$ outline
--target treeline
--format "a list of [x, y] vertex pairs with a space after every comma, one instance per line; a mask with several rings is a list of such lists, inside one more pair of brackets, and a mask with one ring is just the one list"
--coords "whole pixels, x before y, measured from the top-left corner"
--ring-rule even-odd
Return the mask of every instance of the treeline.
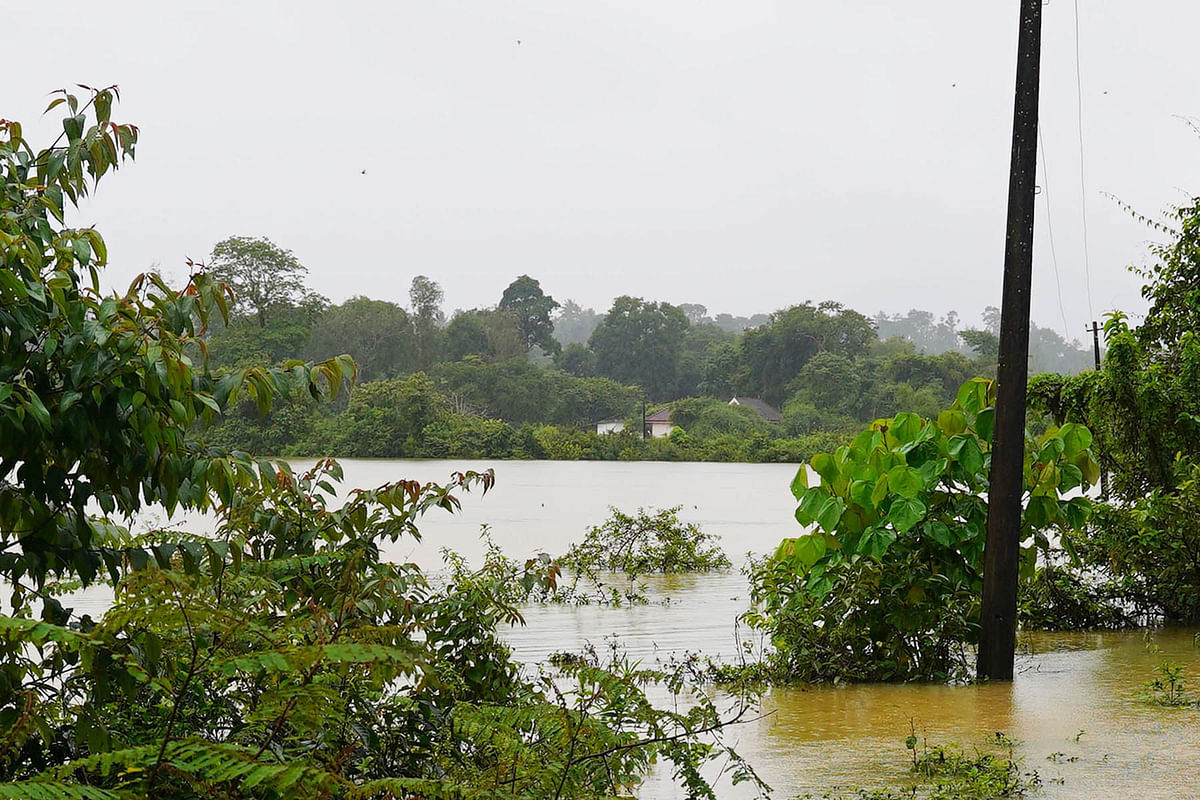
[[[861, 423], [902, 410], [936, 414], [966, 378], [995, 372], [996, 316], [985, 312], [983, 328], [958, 330], [953, 313], [935, 324], [931, 313], [912, 311], [905, 317], [867, 316], [836, 303], [804, 303], [756, 317], [710, 316], [706, 307], [619, 296], [605, 314], [547, 296], [536, 279], [520, 275], [491, 307], [444, 312], [442, 287], [423, 275], [412, 278], [408, 307], [360, 296], [336, 305], [306, 289], [304, 268], [290, 252], [264, 239], [233, 237], [215, 247], [208, 268], [232, 289], [234, 301], [229, 325], [213, 330], [206, 342], [211, 362], [218, 370], [274, 363], [299, 355], [316, 362], [347, 352], [358, 364], [357, 384], [348, 398], [327, 406], [299, 396], [265, 416], [249, 401], [206, 433], [212, 443], [257, 452], [301, 456], [386, 457], [451, 457], [791, 461], [805, 458]], [[1081, 351], [1045, 329], [1035, 329], [1034, 339], [1053, 346], [1032, 350], [1058, 372], [1076, 371]], [[676, 430], [666, 439], [643, 439], [641, 415], [669, 405]], [[781, 410], [782, 422], [773, 425], [748, 408], [727, 406], [733, 396], [758, 398]], [[625, 422], [622, 434], [596, 434], [594, 425], [603, 419]], [[960, 346], [940, 349], [947, 331], [955, 332]]]

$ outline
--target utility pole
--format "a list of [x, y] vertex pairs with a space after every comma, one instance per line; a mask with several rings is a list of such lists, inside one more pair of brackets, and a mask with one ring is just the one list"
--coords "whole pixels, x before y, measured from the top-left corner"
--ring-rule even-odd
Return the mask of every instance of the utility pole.
[[1098, 371], [1101, 367], [1101, 356], [1099, 334], [1100, 329], [1096, 321], [1092, 321], [1090, 328], [1085, 329], [1092, 331], [1093, 336], [1095, 369]]
[[[1095, 369], [1098, 371], [1101, 369], [1101, 357], [1099, 333], [1100, 328], [1097, 322], [1093, 319], [1090, 329], [1093, 335]], [[1101, 494], [1101, 498], [1104, 502], [1108, 500], [1108, 487], [1107, 472], [1101, 467], [1100, 478]]]
[[980, 634], [977, 665], [978, 677], [993, 680], [1012, 680], [1014, 669], [1017, 597], [1027, 381], [1038, 130], [1042, 0], [1021, 0], [1006, 241], [997, 380], [997, 395], [992, 454]]

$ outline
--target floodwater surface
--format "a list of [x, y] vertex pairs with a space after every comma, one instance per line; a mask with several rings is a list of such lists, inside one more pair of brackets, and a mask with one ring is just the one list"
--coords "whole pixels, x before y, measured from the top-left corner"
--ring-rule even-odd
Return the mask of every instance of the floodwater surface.
[[[824, 793], [836, 787], [904, 785], [908, 755], [903, 742], [912, 729], [933, 744], [956, 743], [969, 750], [999, 732], [1019, 741], [1016, 751], [1042, 779], [1041, 797], [1099, 800], [1200, 798], [1200, 710], [1157, 707], [1139, 698], [1161, 661], [1180, 662], [1200, 695], [1200, 652], [1193, 631], [1155, 631], [1148, 642], [1141, 633], [1023, 634], [1014, 682], [977, 686], [895, 685], [776, 688], [765, 695], [763, 718], [736, 728], [737, 747], [781, 798]], [[591, 526], [603, 522], [611, 505], [629, 513], [639, 507], [681, 507], [680, 518], [716, 535], [734, 564], [743, 563], [745, 552], [769, 553], [783, 537], [799, 533], [788, 486], [796, 466], [704, 463], [385, 461], [344, 460], [347, 487], [371, 487], [403, 478], [443, 481], [454, 471], [495, 468], [498, 483], [487, 495], [466, 494], [460, 514], [432, 510], [421, 525], [423, 539], [390, 545], [389, 557], [438, 569], [443, 548], [455, 549], [477, 564], [483, 552], [481, 525], [509, 556], [522, 559], [540, 551], [559, 556]], [[630, 608], [553, 606], [528, 609], [525, 626], [504, 632], [518, 659], [534, 665], [553, 651], [577, 651], [589, 642], [601, 649], [614, 637], [630, 656], [647, 664], [692, 652], [732, 659], [749, 633], [735, 623], [747, 604], [747, 579], [735, 570], [729, 573], [664, 577], [648, 582], [653, 604]], [[667, 775], [655, 775], [639, 794], [645, 798], [679, 798]], [[103, 594], [88, 592], [77, 604], [77, 611], [108, 604]], [[722, 784], [721, 797], [745, 797], [743, 789]]]

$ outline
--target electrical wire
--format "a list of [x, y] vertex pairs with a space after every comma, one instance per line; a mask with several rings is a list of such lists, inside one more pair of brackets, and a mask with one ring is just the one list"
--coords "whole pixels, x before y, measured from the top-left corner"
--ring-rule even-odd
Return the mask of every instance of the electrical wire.
[[1095, 319], [1092, 298], [1087, 220], [1087, 197], [1083, 119], [1083, 107], [1080, 49], [1079, 6], [1078, 0], [1074, 0], [1074, 32], [1077, 102], [1077, 124], [1079, 144], [1079, 171], [1081, 195], [1081, 210], [1085, 283], [1089, 314], [1090, 319]]
[[1042, 187], [1045, 199], [1046, 219], [1051, 257], [1055, 277], [1059, 309], [1063, 325], [1064, 343], [1068, 344], [1072, 341], [1063, 302], [1063, 296], [1060, 273], [1057, 259], [1054, 235], [1053, 231], [1047, 160], [1045, 155], [1046, 149], [1040, 125], [1038, 132], [1039, 144], [1039, 152], [1042, 163]]

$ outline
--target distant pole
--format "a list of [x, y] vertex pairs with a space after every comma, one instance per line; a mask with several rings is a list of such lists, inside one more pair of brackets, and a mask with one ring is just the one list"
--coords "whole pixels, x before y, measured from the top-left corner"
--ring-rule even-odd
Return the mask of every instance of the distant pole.
[[641, 436], [642, 440], [646, 439], [647, 432], [646, 419], [646, 400], [644, 396], [642, 399], [642, 413]]
[[1006, 242], [997, 379], [997, 395], [991, 469], [980, 634], [977, 667], [979, 677], [994, 680], [1012, 680], [1014, 671], [1020, 526], [1022, 508], [1026, 394], [1028, 374], [1030, 303], [1036, 179], [1042, 0], [1021, 0]]
[[[1100, 340], [1099, 336], [1100, 328], [1097, 322], [1093, 321], [1090, 328], [1093, 335], [1095, 369], [1098, 371], [1101, 369], [1101, 361]], [[1101, 498], [1104, 502], [1108, 500], [1108, 486], [1107, 473], [1102, 466], [1100, 474]]]
[[1101, 357], [1099, 333], [1100, 329], [1097, 322], [1093, 321], [1090, 328], [1093, 335], [1094, 351], [1094, 357], [1095, 369], [1100, 371], [1101, 365]]

